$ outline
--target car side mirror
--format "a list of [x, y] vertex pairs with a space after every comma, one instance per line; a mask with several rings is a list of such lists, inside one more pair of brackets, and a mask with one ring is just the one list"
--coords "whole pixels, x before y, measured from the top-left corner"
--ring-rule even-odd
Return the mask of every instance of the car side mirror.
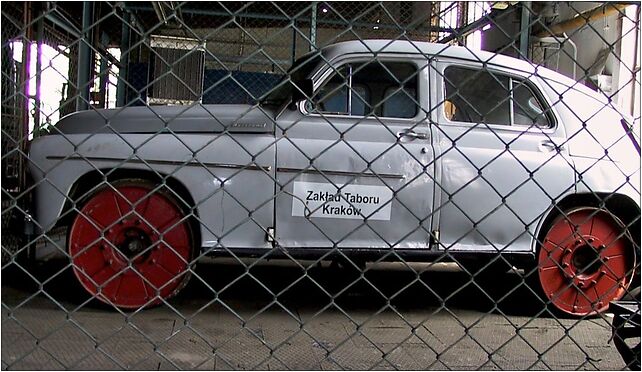
[[304, 80], [293, 82], [295, 87], [292, 94], [292, 104], [295, 104], [301, 100], [312, 97], [313, 91], [313, 83], [311, 79], [304, 79]]

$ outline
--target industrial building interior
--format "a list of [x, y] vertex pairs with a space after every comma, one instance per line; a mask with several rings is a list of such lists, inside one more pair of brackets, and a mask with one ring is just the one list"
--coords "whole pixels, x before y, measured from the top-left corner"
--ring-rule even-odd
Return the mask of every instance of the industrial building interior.
[[[68, 113], [89, 108], [110, 108], [131, 105], [188, 103], [247, 103], [269, 91], [279, 80], [294, 60], [310, 51], [341, 41], [359, 39], [406, 39], [466, 46], [521, 58], [562, 73], [609, 95], [633, 117], [639, 117], [639, 112], [633, 112], [639, 94], [633, 81], [639, 81], [639, 35], [635, 31], [636, 8], [625, 3], [605, 9], [596, 9], [597, 3], [532, 2], [528, 8], [512, 2], [469, 2], [303, 3], [234, 3], [118, 2], [8, 2], [3, 4], [2, 57], [3, 185], [21, 184], [21, 161], [29, 139]], [[165, 76], [169, 65], [174, 65], [175, 77]], [[164, 48], [163, 42], [172, 43], [176, 49]], [[631, 16], [622, 18], [620, 10]], [[21, 149], [9, 155], [9, 149]]]

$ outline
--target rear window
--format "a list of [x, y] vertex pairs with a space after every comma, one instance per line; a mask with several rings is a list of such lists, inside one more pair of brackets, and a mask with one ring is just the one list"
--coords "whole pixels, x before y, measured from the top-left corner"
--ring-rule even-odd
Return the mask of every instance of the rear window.
[[444, 114], [451, 121], [473, 123], [482, 123], [511, 126], [511, 125], [522, 126], [553, 127], [549, 113], [549, 110], [535, 92], [535, 90], [526, 80], [487, 70], [450, 66], [445, 69], [444, 76], [445, 95], [444, 108]]

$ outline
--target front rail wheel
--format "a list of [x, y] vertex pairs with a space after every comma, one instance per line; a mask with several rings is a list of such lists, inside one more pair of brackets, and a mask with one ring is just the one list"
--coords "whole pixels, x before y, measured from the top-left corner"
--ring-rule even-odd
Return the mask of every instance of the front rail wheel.
[[635, 265], [635, 256], [629, 235], [621, 222], [605, 211], [594, 208], [581, 208], [569, 211], [555, 220], [546, 234], [538, 253], [538, 278], [541, 289], [546, 300], [555, 308], [567, 314], [575, 316], [584, 316], [597, 314], [606, 311], [610, 301], [621, 299], [631, 282]]
[[106, 303], [129, 309], [155, 305], [179, 292], [189, 280], [193, 241], [189, 220], [171, 196], [163, 191], [157, 190], [154, 184], [141, 180], [131, 181], [116, 181], [100, 189], [87, 200], [73, 222], [69, 235], [68, 244], [74, 273], [84, 288], [93, 296]]

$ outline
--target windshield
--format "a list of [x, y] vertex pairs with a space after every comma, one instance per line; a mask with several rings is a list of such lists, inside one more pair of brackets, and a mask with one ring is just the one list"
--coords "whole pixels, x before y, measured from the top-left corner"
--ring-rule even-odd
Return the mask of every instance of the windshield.
[[317, 51], [318, 52], [309, 53], [296, 60], [290, 68], [287, 73], [275, 87], [269, 95], [265, 97], [261, 103], [267, 105], [280, 105], [292, 96], [292, 92], [295, 88], [292, 82], [299, 82], [309, 77], [315, 67], [317, 67], [322, 60], [321, 53]]

